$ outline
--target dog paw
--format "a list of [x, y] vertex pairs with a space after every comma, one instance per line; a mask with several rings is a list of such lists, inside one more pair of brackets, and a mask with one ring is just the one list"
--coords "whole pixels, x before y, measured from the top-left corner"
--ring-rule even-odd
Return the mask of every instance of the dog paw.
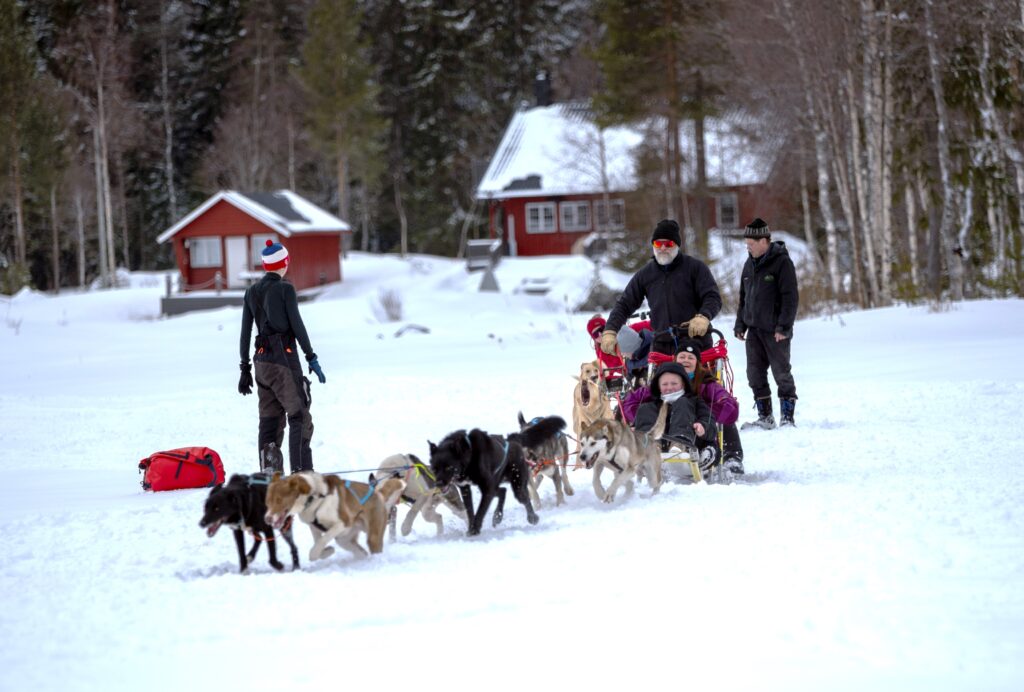
[[601, 501], [607, 504], [611, 504], [612, 503], [614, 499], [614, 495], [612, 494], [606, 493]]
[[503, 514], [499, 512], [495, 512], [492, 519], [492, 524], [495, 528], [500, 524], [503, 519]]
[[271, 561], [271, 565], [275, 570], [279, 571], [283, 571], [284, 569], [284, 564], [278, 561]]
[[535, 513], [531, 513], [533, 514], [528, 515], [528, 523], [532, 525], [536, 525], [539, 521], [539, 516]]
[[333, 547], [328, 546], [316, 554], [315, 549], [311, 549], [309, 556], [310, 561], [320, 560], [325, 559], [333, 555], [334, 551]]

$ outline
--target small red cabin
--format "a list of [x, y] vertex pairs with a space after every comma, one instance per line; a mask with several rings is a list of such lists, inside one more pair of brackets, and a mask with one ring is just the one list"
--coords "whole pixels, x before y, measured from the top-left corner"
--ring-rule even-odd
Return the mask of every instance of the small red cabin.
[[226, 288], [243, 289], [262, 273], [261, 253], [268, 239], [281, 242], [289, 250], [290, 264], [287, 279], [299, 290], [342, 280], [341, 253], [345, 234], [350, 233], [350, 225], [288, 189], [270, 193], [243, 193], [226, 190], [217, 193], [158, 237], [158, 243], [172, 241], [177, 265], [181, 275], [183, 292]]

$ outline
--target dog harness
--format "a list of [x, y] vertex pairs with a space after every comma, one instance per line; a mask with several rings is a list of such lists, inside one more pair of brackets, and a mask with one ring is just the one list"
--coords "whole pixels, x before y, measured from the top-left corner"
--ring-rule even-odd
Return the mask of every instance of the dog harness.
[[345, 487], [354, 495], [361, 506], [367, 502], [374, 493], [377, 480], [373, 479], [368, 484], [368, 490], [365, 496], [361, 498], [351, 486], [353, 481], [345, 481]]

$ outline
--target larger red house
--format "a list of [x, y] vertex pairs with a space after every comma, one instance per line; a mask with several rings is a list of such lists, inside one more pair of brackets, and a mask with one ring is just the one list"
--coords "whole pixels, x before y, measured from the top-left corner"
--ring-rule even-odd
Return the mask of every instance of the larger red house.
[[[639, 149], [646, 139], [660, 136], [657, 123], [607, 128], [602, 132], [593, 124], [588, 105], [581, 103], [559, 103], [519, 110], [513, 117], [477, 189], [477, 198], [487, 204], [490, 236], [503, 240], [507, 254], [524, 256], [570, 253], [578, 241], [594, 231], [617, 231], [625, 228], [627, 194], [638, 190], [635, 168]], [[705, 144], [709, 195], [704, 215], [709, 227], [731, 234], [755, 216], [774, 218], [777, 204], [766, 184], [774, 161], [772, 142], [753, 143], [747, 134], [755, 124], [743, 122], [740, 113], [727, 118], [705, 120]], [[684, 146], [684, 180], [695, 181], [692, 122], [681, 123], [680, 140]], [[695, 201], [691, 200], [691, 213], [696, 213]]]
[[182, 278], [181, 290], [185, 292], [218, 289], [243, 289], [262, 273], [261, 253], [268, 239], [281, 242], [287, 247], [291, 261], [287, 278], [299, 290], [342, 280], [341, 261], [343, 235], [351, 231], [349, 224], [287, 189], [269, 193], [244, 193], [225, 189], [214, 195], [158, 237], [158, 243], [173, 241], [176, 262]]

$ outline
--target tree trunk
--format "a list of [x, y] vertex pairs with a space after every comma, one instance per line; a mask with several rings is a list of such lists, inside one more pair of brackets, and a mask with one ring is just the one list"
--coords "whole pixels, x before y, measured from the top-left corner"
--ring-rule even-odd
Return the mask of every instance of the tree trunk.
[[815, 106], [810, 75], [805, 56], [805, 49], [794, 19], [790, 0], [779, 0], [783, 16], [783, 22], [790, 39], [793, 43], [801, 79], [807, 117], [812, 129], [817, 173], [818, 195], [818, 202], [825, 226], [828, 267], [833, 294], [838, 296], [840, 289], [840, 279], [838, 263], [838, 242], [835, 221], [830, 196], [831, 190], [826, 135], [821, 123]]
[[892, 301], [893, 226], [892, 217], [893, 153], [894, 117], [893, 111], [892, 58], [893, 51], [892, 38], [892, 21], [889, 0], [885, 0], [883, 8], [884, 28], [882, 54], [882, 115], [881, 119], [882, 133], [880, 158], [881, 164], [879, 171], [881, 176], [880, 193], [880, 219], [879, 217], [881, 275], [880, 280], [881, 300], [883, 305], [890, 305]]
[[129, 270], [133, 269], [130, 257], [130, 249], [129, 228], [125, 187], [124, 183], [125, 179], [123, 160], [123, 154], [119, 151], [115, 156], [119, 182], [118, 191], [118, 202], [123, 248], [123, 255], [124, 267]]
[[166, 8], [165, 0], [161, 0], [160, 9], [161, 24], [160, 43], [161, 77], [161, 100], [164, 135], [164, 173], [168, 194], [168, 226], [178, 218], [178, 206], [173, 155], [173, 122], [172, 118], [169, 91], [169, 76], [165, 14]]
[[60, 288], [60, 249], [57, 214], [56, 191], [56, 185], [51, 185], [50, 194], [51, 227], [52, 243], [52, 262], [53, 290], [55, 294], [59, 294]]
[[699, 252], [707, 257], [708, 245], [708, 221], [706, 217], [708, 190], [705, 133], [705, 121], [703, 113], [703, 88], [702, 77], [699, 71], [696, 76], [695, 101], [698, 109], [698, 115], [694, 119], [694, 139], [696, 172], [696, 189], [695, 194], [697, 203], [696, 238]]
[[[814, 264], [813, 269], [815, 273], [822, 271], [824, 264], [821, 259], [814, 236], [812, 220], [812, 216], [806, 170], [802, 153], [801, 151], [800, 164], [800, 178], [801, 206], [803, 218], [804, 236]], [[829, 279], [829, 286], [833, 283]]]
[[104, 215], [103, 192], [103, 180], [101, 158], [102, 154], [100, 144], [99, 127], [98, 123], [93, 124], [94, 170], [96, 189], [97, 223], [100, 285], [106, 287], [111, 285], [109, 273], [108, 257], [106, 248], [107, 242], [106, 219]]
[[917, 225], [917, 216], [914, 192], [908, 173], [904, 190], [904, 195], [907, 218], [907, 244], [911, 286], [915, 292], [920, 288], [918, 268]]
[[14, 212], [15, 218], [15, 254], [17, 262], [24, 267], [27, 263], [27, 247], [24, 220], [23, 195], [20, 159], [20, 142], [15, 128], [12, 145], [12, 164], [11, 168], [12, 176]]
[[948, 263], [950, 288], [953, 300], [962, 300], [964, 293], [964, 268], [963, 261], [965, 250], [954, 235], [953, 220], [956, 193], [951, 180], [952, 170], [949, 137], [949, 118], [944, 96], [944, 88], [941, 76], [936, 34], [932, 14], [933, 0], [924, 0], [925, 31], [929, 62], [930, 80], [936, 108], [937, 124], [938, 154], [943, 201], [938, 233]]
[[110, 286], [114, 285], [116, 265], [114, 239], [111, 186], [109, 171], [109, 150], [107, 136], [107, 126], [105, 112], [105, 92], [102, 79], [97, 81], [97, 110], [100, 152], [100, 165], [101, 191], [105, 222], [107, 261], [110, 272]]
[[400, 257], [405, 258], [408, 252], [408, 225], [402, 199], [400, 173], [393, 173], [394, 194], [396, 210], [399, 218], [400, 226]]
[[337, 185], [339, 205], [339, 215], [341, 219], [347, 222], [350, 220], [349, 179], [349, 155], [343, 144], [339, 140], [338, 145], [337, 162]]
[[76, 189], [75, 194], [76, 220], [78, 247], [77, 259], [78, 271], [78, 287], [84, 287], [86, 278], [85, 228], [84, 213], [81, 194], [81, 190]]

